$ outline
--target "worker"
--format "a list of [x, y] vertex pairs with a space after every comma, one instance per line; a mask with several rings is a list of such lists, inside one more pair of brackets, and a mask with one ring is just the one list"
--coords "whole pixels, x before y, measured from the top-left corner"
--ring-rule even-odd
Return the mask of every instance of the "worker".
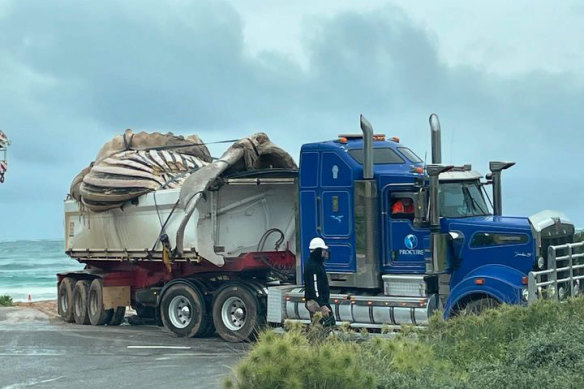
[[392, 206], [391, 211], [392, 215], [395, 214], [414, 214], [415, 210], [412, 199], [410, 198], [401, 198], [394, 202]]
[[311, 320], [315, 313], [321, 312], [322, 316], [320, 323], [325, 326], [331, 326], [335, 324], [335, 321], [329, 301], [330, 294], [328, 280], [325, 268], [324, 263], [329, 257], [328, 247], [322, 238], [316, 237], [310, 241], [309, 246], [310, 255], [304, 266], [305, 300], [305, 305], [310, 314]]

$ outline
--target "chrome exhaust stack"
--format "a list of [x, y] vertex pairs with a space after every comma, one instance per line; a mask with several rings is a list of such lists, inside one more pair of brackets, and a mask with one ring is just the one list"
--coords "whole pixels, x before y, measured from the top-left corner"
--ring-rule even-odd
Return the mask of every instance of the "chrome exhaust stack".
[[438, 117], [435, 113], [432, 113], [429, 118], [429, 120], [431, 131], [431, 137], [432, 159], [432, 164], [442, 164], [441, 155], [441, 130], [440, 123]]
[[363, 149], [364, 153], [363, 174], [363, 179], [368, 180], [373, 178], [373, 131], [372, 126], [368, 120], [362, 115], [360, 115], [360, 126], [363, 133], [363, 140], [364, 144]]
[[426, 257], [426, 274], [433, 274], [440, 273], [446, 269], [446, 245], [445, 234], [440, 234], [440, 221], [439, 198], [439, 175], [443, 172], [451, 170], [454, 166], [445, 166], [436, 164], [432, 164], [425, 167], [430, 179], [430, 228], [431, 232], [430, 241], [431, 256]]

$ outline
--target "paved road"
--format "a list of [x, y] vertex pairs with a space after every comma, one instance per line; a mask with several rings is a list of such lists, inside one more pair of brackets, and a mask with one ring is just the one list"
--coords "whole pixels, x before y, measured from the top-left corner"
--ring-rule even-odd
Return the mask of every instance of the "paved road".
[[68, 324], [33, 309], [23, 308], [0, 308], [0, 388], [71, 388], [80, 389], [103, 388], [217, 388], [222, 386], [224, 378], [230, 374], [232, 368], [247, 349], [248, 345], [227, 343], [218, 338], [202, 339], [191, 339], [177, 338], [156, 326], [142, 326], [98, 327]]

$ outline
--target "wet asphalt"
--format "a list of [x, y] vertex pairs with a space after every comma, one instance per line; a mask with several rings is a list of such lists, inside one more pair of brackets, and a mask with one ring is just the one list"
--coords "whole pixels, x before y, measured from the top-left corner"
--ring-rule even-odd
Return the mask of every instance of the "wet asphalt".
[[103, 388], [221, 388], [237, 362], [245, 353], [250, 345], [227, 343], [216, 337], [204, 339], [178, 338], [157, 326], [142, 326], [96, 327], [64, 323], [60, 319], [30, 308], [0, 308], [0, 388], [6, 389], [25, 388], [71, 388], [80, 389]]

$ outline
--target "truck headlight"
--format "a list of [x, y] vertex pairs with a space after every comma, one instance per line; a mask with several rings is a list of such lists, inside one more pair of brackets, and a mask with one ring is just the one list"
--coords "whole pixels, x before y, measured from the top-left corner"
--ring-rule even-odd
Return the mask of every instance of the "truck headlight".
[[566, 296], [566, 292], [564, 287], [563, 286], [558, 288], [558, 296], [560, 300], [563, 300]]
[[553, 298], [554, 297], [556, 293], [556, 289], [554, 285], [549, 285], [546, 290], [548, 299], [549, 298]]
[[545, 261], [543, 257], [539, 257], [537, 261], [537, 265], [538, 269], [542, 270], [543, 268], [544, 270], [545, 262]]
[[521, 296], [523, 300], [523, 301], [527, 302], [529, 298], [529, 294], [528, 289], [524, 288], [521, 292]]

